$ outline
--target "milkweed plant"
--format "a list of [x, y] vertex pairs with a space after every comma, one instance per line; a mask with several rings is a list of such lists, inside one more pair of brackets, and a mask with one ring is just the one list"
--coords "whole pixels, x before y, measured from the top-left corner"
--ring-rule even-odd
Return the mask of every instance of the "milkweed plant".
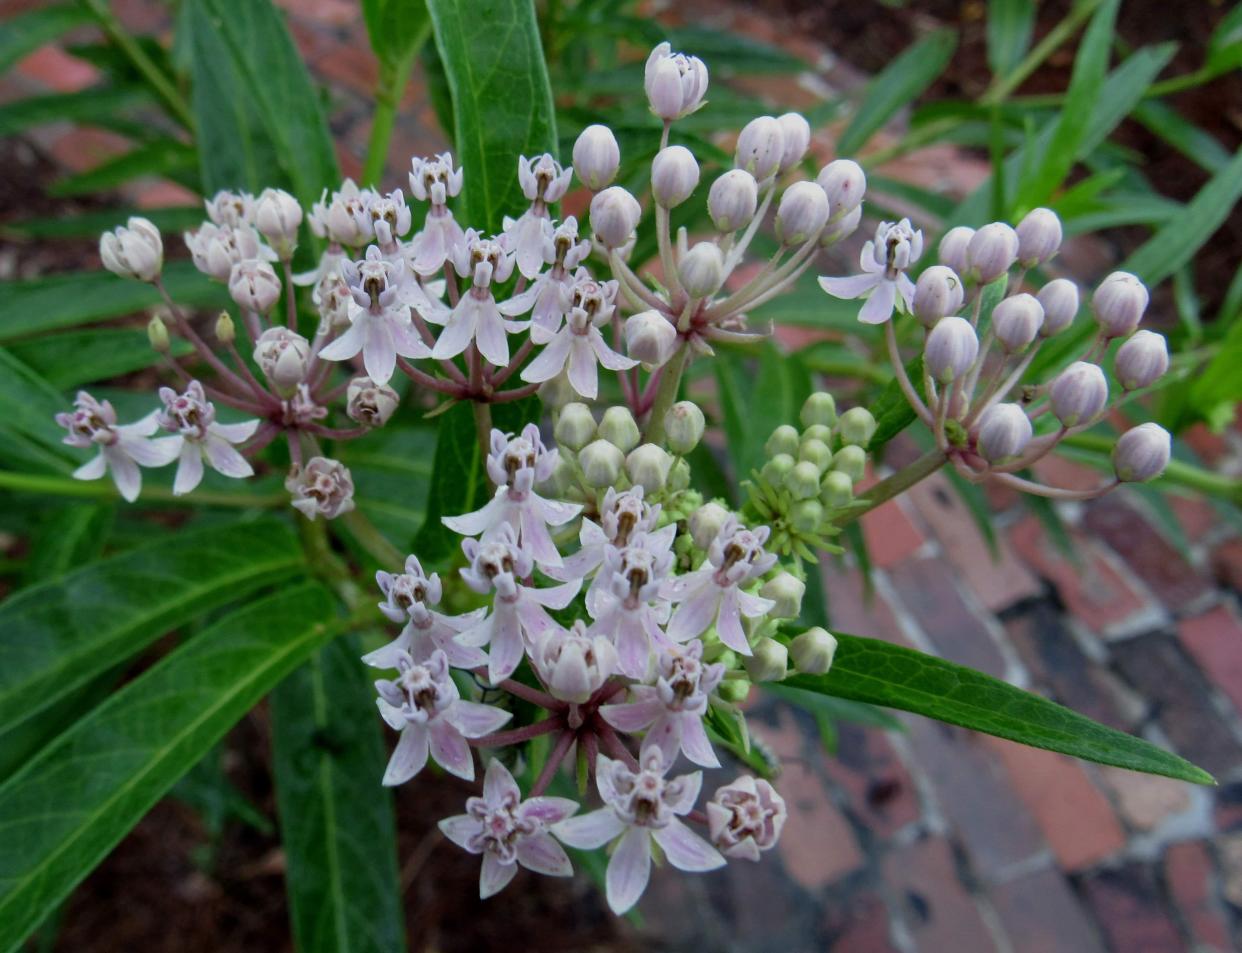
[[[551, 154], [513, 157], [526, 209], [494, 235], [457, 215], [454, 200], [472, 173], [448, 153], [412, 160], [407, 191], [361, 188], [348, 179], [307, 209], [281, 189], [214, 195], [201, 225], [183, 236], [196, 268], [226, 286], [235, 306], [203, 335], [162, 283], [163, 236], [142, 217], [101, 236], [101, 260], [117, 276], [154, 285], [167, 307], [148, 327], [168, 377], [146, 415], [125, 423], [110, 403], [83, 391], [57, 421], [82, 457], [78, 480], [111, 479], [126, 501], [141, 499], [143, 469], [175, 465], [174, 494], [193, 494], [208, 468], [233, 479], [252, 477], [255, 458], [274, 441], [288, 448], [285, 489], [298, 521], [335, 521], [355, 508], [353, 479], [338, 449], [385, 426], [404, 403], [469, 404], [492, 497], [472, 512], [442, 514], [442, 524], [461, 539], [456, 560], [411, 555], [377, 573], [378, 611], [396, 637], [356, 662], [375, 670], [376, 707], [396, 740], [379, 785], [425, 784], [431, 765], [481, 787], [440, 829], [455, 845], [481, 858], [480, 896], [502, 891], [521, 868], [556, 878], [573, 872], [565, 847], [607, 853], [607, 904], [622, 915], [642, 897], [653, 863], [695, 873], [761, 858], [778, 843], [788, 810], [763, 754], [751, 748], [742, 705], [754, 685], [772, 682], [920, 711], [902, 680], [920, 665], [934, 666], [946, 704], [965, 686], [994, 692], [994, 712], [975, 721], [948, 705], [929, 714], [1089, 758], [1193, 778], [1197, 768], [1002, 683], [908, 650], [806, 624], [802, 599], [850, 521], [946, 466], [971, 483], [993, 483], [1051, 499], [1082, 500], [1159, 477], [1170, 458], [1170, 434], [1153, 422], [1125, 431], [1113, 447], [1114, 474], [1091, 489], [1063, 489], [1021, 475], [1047, 454], [1156, 382], [1170, 365], [1164, 337], [1141, 327], [1149, 291], [1134, 274], [1111, 273], [1088, 296], [1069, 278], [1045, 280], [1063, 243], [1058, 215], [1037, 207], [1019, 221], [950, 230], [934, 249], [908, 219], [871, 224], [854, 273], [818, 278], [826, 295], [858, 302], [858, 321], [882, 326], [892, 373], [933, 449], [863, 490], [877, 418], [866, 405], [840, 409], [829, 392], [812, 393], [796, 421], [777, 421], [738, 507], [700, 491], [691, 468], [717, 465], [701, 448], [708, 414], [684, 393], [690, 365], [772, 334], [762, 310], [808, 271], [826, 272], [819, 254], [864, 227], [866, 179], [860, 164], [840, 157], [804, 178], [812, 128], [799, 113], [755, 118], [737, 134], [733, 164], [706, 191], [711, 230], [672, 229], [670, 212], [690, 200], [702, 176], [694, 150], [668, 142], [675, 123], [706, 105], [710, 74], [702, 60], [660, 44], [645, 62], [646, 97], [663, 127], [645, 196], [615, 184], [622, 153], [613, 130], [597, 123], [581, 132], [566, 166]], [[1088, 343], [1062, 367], [1034, 365], [1036, 354], [1075, 322], [1095, 321]], [[492, 427], [492, 410], [539, 395], [543, 412], [518, 430]], [[648, 267], [632, 264], [638, 225], [653, 217], [657, 251]], [[295, 275], [292, 256], [307, 228], [322, 250], [312, 271]], [[583, 220], [556, 211], [575, 181], [593, 194]], [[1025, 706], [1061, 722], [1059, 733], [1026, 732], [1019, 724]], [[319, 325], [306, 335], [297, 322], [299, 296], [313, 301]], [[775, 235], [775, 251], [764, 260], [753, 252], [762, 229]], [[855, 685], [864, 670], [889, 687], [870, 694]], [[411, 202], [426, 206], [424, 226], [413, 231]], [[919, 338], [920, 353], [902, 353], [902, 342]], [[615, 406], [599, 407], [601, 393], [619, 393]], [[1121, 389], [1110, 394], [1105, 361]]]

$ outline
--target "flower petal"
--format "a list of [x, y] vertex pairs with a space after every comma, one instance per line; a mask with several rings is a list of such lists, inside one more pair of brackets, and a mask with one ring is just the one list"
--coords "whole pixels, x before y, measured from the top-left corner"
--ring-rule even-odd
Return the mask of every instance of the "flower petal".
[[489, 296], [480, 301], [475, 335], [478, 349], [485, 359], [496, 367], [503, 367], [508, 364], [510, 355], [504, 322], [497, 309], [494, 298]]
[[107, 460], [104, 454], [101, 452], [92, 459], [75, 470], [72, 475], [75, 479], [84, 480], [91, 480], [98, 479], [104, 476], [107, 470]]
[[563, 370], [572, 344], [572, 332], [567, 328], [559, 332], [523, 370], [520, 375], [522, 380], [532, 383], [541, 383], [554, 377]]
[[599, 713], [609, 725], [626, 734], [632, 734], [645, 729], [664, 713], [664, 706], [656, 696], [646, 700], [620, 704], [606, 705], [599, 708]]
[[403, 783], [418, 774], [426, 764], [429, 750], [427, 728], [421, 725], [407, 725], [402, 731], [400, 738], [387, 766], [382, 783], [386, 786], [393, 786]]
[[376, 384], [385, 385], [392, 378], [396, 365], [396, 353], [389, 327], [390, 320], [383, 316], [368, 316], [365, 321], [363, 356], [364, 364], [367, 374]]
[[260, 420], [255, 419], [229, 424], [212, 423], [207, 431], [233, 444], [241, 443], [253, 436], [260, 424]]
[[726, 864], [724, 857], [713, 847], [678, 819], [674, 819], [666, 827], [653, 831], [653, 836], [662, 849], [672, 866], [684, 871], [697, 872], [716, 869]]
[[512, 713], [492, 706], [458, 699], [451, 704], [442, 717], [452, 725], [466, 738], [477, 738], [491, 733], [497, 730], [510, 720]]
[[579, 804], [571, 799], [551, 796], [540, 796], [528, 799], [519, 806], [516, 812], [519, 819], [526, 820], [536, 820], [541, 824], [549, 827], [573, 815], [579, 809]]
[[480, 877], [480, 884], [479, 893], [481, 899], [487, 899], [505, 888], [517, 873], [517, 863], [502, 863], [493, 853], [484, 853]]
[[250, 462], [226, 440], [214, 434], [209, 433], [205, 442], [204, 447], [209, 461], [213, 469], [225, 476], [236, 478], [246, 478], [252, 476], [254, 472]]
[[363, 348], [364, 337], [361, 329], [355, 324], [349, 327], [341, 336], [319, 350], [318, 354], [320, 358], [333, 361], [342, 361], [350, 359], [357, 355]]
[[469, 746], [460, 731], [444, 717], [431, 721], [427, 730], [430, 736], [431, 754], [435, 761], [447, 771], [468, 781], [474, 780], [474, 765]]
[[182, 448], [179, 462], [175, 476], [173, 489], [174, 495], [181, 495], [191, 492], [201, 481], [204, 472], [202, 448], [199, 444], [187, 441]]
[[675, 641], [682, 642], [687, 641], [700, 635], [711, 625], [715, 618], [721, 602], [722, 590], [713, 583], [709, 582], [692, 593], [680, 604], [671, 619], [667, 628], [667, 635]]
[[571, 876], [573, 872], [571, 863], [563, 848], [553, 838], [547, 831], [541, 831], [518, 841], [516, 848], [517, 861], [529, 870], [549, 876], [564, 877]]
[[678, 717], [681, 724], [681, 750], [691, 762], [703, 767], [714, 768], [720, 767], [720, 762], [705, 731], [700, 717], [691, 713], [683, 713]]
[[454, 357], [464, 352], [474, 338], [478, 317], [478, 300], [471, 293], [463, 295], [449, 317], [444, 329], [440, 334], [432, 351], [432, 356], [437, 359], [444, 359]]
[[588, 341], [582, 336], [574, 335], [568, 359], [568, 380], [577, 393], [588, 400], [594, 400], [598, 394], [598, 364]]
[[874, 288], [882, 280], [880, 275], [873, 274], [863, 274], [845, 277], [821, 277], [817, 280], [821, 288], [830, 295], [838, 298], [847, 299], [857, 298]]
[[859, 312], [859, 321], [868, 324], [881, 324], [891, 319], [896, 297], [896, 287], [894, 282], [885, 280], [880, 282], [873, 293], [867, 300]]
[[552, 833], [561, 841], [568, 846], [586, 850], [598, 848], [611, 841], [625, 830], [626, 826], [611, 808], [604, 807], [580, 816], [572, 817], [554, 824], [551, 828]]
[[102, 448], [102, 453], [106, 460], [114, 482], [122, 497], [127, 501], [133, 503], [137, 498], [141, 490], [141, 474], [138, 466], [119, 445]]
[[478, 819], [466, 814], [446, 818], [438, 822], [438, 827], [445, 836], [456, 845], [472, 853], [479, 853], [478, 849], [471, 847], [471, 840], [482, 832], [482, 824]]
[[647, 828], [632, 827], [626, 832], [609, 862], [606, 875], [606, 894], [609, 907], [618, 915], [625, 913], [639, 900], [649, 881], [651, 861], [650, 832]]

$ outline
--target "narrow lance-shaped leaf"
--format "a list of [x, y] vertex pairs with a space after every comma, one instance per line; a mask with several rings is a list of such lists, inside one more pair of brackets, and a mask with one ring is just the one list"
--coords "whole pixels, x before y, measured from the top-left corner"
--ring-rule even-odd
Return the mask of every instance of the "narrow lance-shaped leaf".
[[1003, 77], [1016, 67], [1029, 47], [1035, 19], [1035, 0], [989, 0], [987, 11], [987, 41], [988, 63], [994, 74]]
[[8, 17], [0, 34], [0, 73], [4, 73], [22, 57], [73, 28], [93, 22], [93, 17], [85, 7], [76, 3], [61, 3], [34, 9], [21, 15]]

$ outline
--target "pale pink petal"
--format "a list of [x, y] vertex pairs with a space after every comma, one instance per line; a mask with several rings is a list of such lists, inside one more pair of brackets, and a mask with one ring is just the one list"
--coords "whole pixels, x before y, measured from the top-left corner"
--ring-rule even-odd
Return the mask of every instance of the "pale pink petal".
[[575, 518], [583, 509], [582, 504], [571, 503], [543, 498], [533, 493], [531, 497], [533, 506], [539, 514], [541, 519], [551, 526], [560, 526]]
[[637, 366], [638, 362], [614, 351], [605, 341], [599, 330], [593, 327], [589, 330], [588, 337], [592, 348], [600, 364], [607, 369], [615, 371], [627, 370]]
[[458, 846], [472, 853], [479, 853], [478, 848], [472, 848], [470, 844], [471, 840], [482, 832], [482, 825], [479, 820], [469, 815], [462, 814], [446, 818], [438, 822], [438, 827], [447, 838]]
[[123, 498], [129, 502], [134, 502], [139, 495], [141, 488], [141, 475], [138, 465], [121, 449], [116, 445], [102, 449], [102, 453], [107, 459], [107, 463], [115, 485]]
[[568, 846], [586, 850], [598, 848], [611, 841], [625, 830], [626, 826], [617, 816], [611, 808], [602, 808], [580, 816], [572, 817], [554, 824], [550, 830], [561, 841]]
[[442, 523], [452, 531], [464, 536], [477, 536], [486, 532], [505, 520], [507, 516], [507, 488], [500, 488], [494, 498], [483, 507], [471, 513], [454, 516], [441, 517]]
[[560, 585], [541, 589], [529, 588], [524, 590], [525, 594], [538, 603], [546, 607], [559, 610], [565, 608], [577, 594], [581, 587], [581, 580], [572, 580]]
[[426, 764], [429, 751], [427, 728], [422, 725], [407, 725], [403, 730], [389, 762], [382, 783], [386, 786], [393, 786], [403, 783], [418, 774]]
[[474, 338], [478, 319], [478, 300], [471, 293], [463, 295], [449, 317], [444, 329], [440, 334], [432, 351], [432, 356], [439, 360], [454, 357], [464, 352]]
[[412, 628], [407, 625], [398, 638], [384, 646], [363, 656], [360, 660], [372, 667], [388, 669], [396, 668], [400, 653], [408, 652], [412, 639]]
[[550, 535], [547, 527], [529, 505], [523, 505], [520, 510], [521, 544], [541, 567], [561, 565], [562, 559]]
[[822, 290], [835, 297], [845, 299], [857, 298], [874, 288], [880, 283], [881, 277], [872, 273], [845, 277], [819, 277], [818, 282]]
[[229, 424], [214, 423], [208, 428], [208, 432], [229, 442], [235, 444], [243, 442], [253, 436], [260, 424], [258, 418], [241, 422]]
[[653, 746], [658, 748], [663, 756], [664, 764], [672, 764], [676, 759], [681, 746], [681, 724], [679, 719], [666, 712], [661, 715], [653, 724], [643, 740], [643, 749]]
[[677, 814], [685, 814], [692, 810], [701, 790], [703, 776], [701, 771], [695, 771], [674, 779], [678, 783], [665, 787], [665, 803]]
[[235, 478], [246, 478], [252, 476], [254, 472], [250, 462], [226, 440], [213, 434], [209, 433], [204, 444], [204, 448], [212, 468], [223, 475]]
[[394, 349], [400, 356], [408, 358], [425, 358], [431, 356], [431, 350], [418, 333], [411, 325], [402, 323], [392, 320], [388, 323]]
[[859, 321], [868, 324], [881, 324], [889, 320], [892, 316], [896, 295], [894, 282], [882, 280], [860, 310], [859, 315]]
[[384, 721], [394, 730], [401, 731], [408, 725], [400, 709], [390, 704], [381, 698], [376, 698], [377, 707]]
[[646, 887], [649, 879], [651, 860], [650, 831], [645, 828], [633, 827], [626, 832], [609, 862], [606, 875], [606, 894], [609, 907], [618, 915], [625, 913], [638, 901]]
[[572, 344], [572, 333], [567, 329], [563, 329], [547, 345], [521, 372], [521, 379], [531, 383], [542, 383], [558, 375], [563, 369]]
[[470, 627], [461, 632], [455, 639], [459, 644], [468, 647], [476, 647], [488, 644], [492, 640], [495, 626], [493, 617], [489, 616], [483, 618]]
[[720, 603], [716, 626], [721, 642], [728, 647], [744, 655], [753, 655], [741, 623], [741, 616], [737, 598], [738, 591], [734, 586], [725, 591]]
[[152, 468], [165, 466], [178, 458], [184, 441], [179, 435], [161, 438], [151, 439], [132, 437], [125, 437], [120, 440], [117, 446], [139, 465]]
[[907, 313], [912, 312], [913, 306], [913, 300], [915, 289], [915, 285], [905, 273], [900, 273], [897, 278], [897, 291], [904, 309]]
[[389, 327], [390, 321], [385, 317], [368, 317], [364, 334], [363, 360], [368, 376], [377, 384], [384, 385], [392, 378], [396, 365], [396, 353]]
[[679, 602], [688, 598], [692, 593], [709, 584], [711, 580], [712, 571], [708, 569], [701, 569], [667, 580], [661, 588], [661, 596], [673, 602]]
[[505, 888], [517, 873], [517, 863], [502, 863], [493, 853], [484, 853], [483, 858], [480, 879], [479, 895], [481, 899], [487, 899]]
[[441, 717], [450, 724], [462, 735], [467, 738], [478, 738], [496, 731], [511, 719], [512, 713], [488, 705], [458, 699], [453, 702]]
[[599, 710], [600, 714], [607, 723], [623, 733], [632, 734], [645, 729], [664, 712], [664, 707], [658, 698], [653, 697], [646, 700], [627, 703], [602, 706]]
[[204, 471], [202, 450], [199, 444], [186, 441], [181, 451], [179, 463], [175, 476], [173, 489], [174, 495], [181, 495], [191, 492], [201, 481]]
[[670, 620], [667, 630], [668, 636], [675, 641], [680, 642], [688, 641], [704, 632], [712, 623], [716, 616], [721, 600], [722, 589], [712, 583], [707, 583], [690, 595], [680, 604]]
[[581, 336], [574, 334], [568, 360], [568, 378], [571, 385], [578, 394], [589, 400], [594, 400], [598, 393], [598, 366], [593, 352], [588, 341]]
[[712, 746], [699, 716], [691, 713], [683, 713], [678, 716], [681, 726], [681, 749], [690, 761], [703, 767], [714, 768], [721, 766], [719, 760]]
[[510, 676], [520, 663], [524, 653], [524, 647], [518, 615], [508, 605], [502, 609], [499, 605], [491, 618], [492, 632], [489, 659], [489, 680], [494, 684]]
[[428, 730], [431, 744], [431, 755], [438, 764], [447, 771], [468, 781], [474, 780], [474, 765], [469, 746], [459, 730], [445, 718], [439, 718], [430, 722]]
[[104, 476], [107, 470], [107, 460], [101, 451], [92, 459], [75, 470], [72, 475], [75, 479], [84, 480], [91, 480], [98, 479]]
[[631, 678], [642, 680], [646, 678], [652, 656], [650, 644], [641, 619], [635, 617], [634, 613], [624, 612], [620, 616], [613, 639], [622, 673]]
[[125, 438], [143, 438], [152, 436], [158, 431], [159, 427], [158, 419], [159, 411], [152, 411], [134, 423], [114, 427], [118, 434]]
[[579, 804], [571, 799], [549, 796], [542, 796], [529, 799], [522, 803], [516, 813], [519, 819], [536, 821], [547, 826], [557, 823], [574, 814], [578, 810]]
[[697, 872], [716, 869], [725, 865], [726, 861], [717, 850], [678, 819], [673, 819], [669, 825], [653, 832], [653, 836], [662, 849], [672, 866], [684, 871]]
[[755, 618], [765, 615], [775, 607], [775, 601], [740, 590], [735, 590], [739, 609], [742, 615], [748, 618]]
[[364, 339], [363, 332], [358, 323], [353, 324], [338, 338], [319, 350], [318, 355], [323, 359], [334, 361], [341, 361], [350, 359], [357, 355], [363, 348]]
[[532, 871], [549, 876], [563, 877], [572, 876], [572, 865], [562, 846], [556, 842], [549, 833], [542, 831], [517, 841], [516, 854], [518, 863]]

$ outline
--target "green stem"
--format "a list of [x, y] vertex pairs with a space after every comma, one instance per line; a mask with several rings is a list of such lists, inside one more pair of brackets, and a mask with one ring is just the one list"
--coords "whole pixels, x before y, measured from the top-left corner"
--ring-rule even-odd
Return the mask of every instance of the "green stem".
[[[67, 497], [115, 501], [121, 498], [110, 480], [82, 481], [71, 478], [0, 470], [0, 489]], [[142, 490], [142, 502], [174, 503], [188, 505], [202, 504], [236, 508], [280, 508], [287, 504], [287, 494], [281, 493], [262, 495], [201, 490], [182, 496], [174, 496], [170, 488], [147, 485]]]
[[[1216, 497], [1242, 503], [1242, 480], [1215, 473], [1189, 463], [1174, 459], [1169, 461], [1161, 480], [1172, 483]], [[1061, 440], [1064, 446], [1088, 451], [1110, 457], [1116, 439], [1098, 434], [1082, 433], [1068, 435]]]
[[[840, 525], [844, 525], [856, 520], [866, 513], [891, 499], [932, 474], [944, 466], [948, 461], [948, 457], [942, 449], [934, 449], [876, 484], [861, 497], [857, 499], [833, 521]], [[943, 399], [948, 400], [947, 393]]]
[[332, 550], [328, 534], [328, 521], [323, 519], [308, 519], [299, 515], [297, 519], [299, 536], [312, 574], [334, 588], [348, 607], [356, 611], [365, 604], [365, 596], [353, 579], [348, 566], [343, 559]]
[[430, 28], [430, 24], [415, 42], [409, 54], [394, 64], [382, 64], [374, 95], [375, 104], [366, 160], [362, 176], [362, 185], [378, 186], [384, 171], [398, 107], [407, 84], [413, 64]]
[[404, 555], [384, 537], [372, 521], [360, 511], [356, 509], [341, 517], [343, 523], [355, 540], [381, 567], [392, 570], [399, 568], [404, 562]]
[[1103, 0], [1081, 0], [1027, 55], [1008, 75], [996, 78], [978, 102], [984, 106], [1002, 102], [1019, 86], [1057, 49], [1070, 38], [1089, 17]]
[[690, 348], [688, 344], [683, 342], [681, 346], [665, 365], [652, 406], [644, 435], [644, 442], [659, 444], [663, 438], [665, 415], [676, 399], [684, 371], [689, 362]]

